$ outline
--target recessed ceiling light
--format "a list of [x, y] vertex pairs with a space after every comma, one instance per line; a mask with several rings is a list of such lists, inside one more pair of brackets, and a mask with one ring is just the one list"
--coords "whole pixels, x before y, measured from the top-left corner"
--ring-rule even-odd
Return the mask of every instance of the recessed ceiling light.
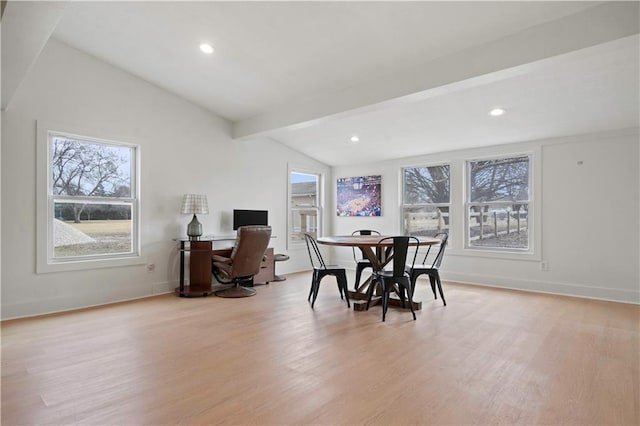
[[207, 54], [211, 54], [214, 52], [214, 48], [209, 44], [205, 43], [203, 43], [199, 46], [201, 51]]
[[356, 135], [355, 135], [351, 137], [350, 140], [352, 143], [356, 143], [360, 141], [359, 137]]
[[500, 108], [494, 108], [488, 113], [492, 116], [499, 116], [503, 115], [506, 111], [504, 109]]

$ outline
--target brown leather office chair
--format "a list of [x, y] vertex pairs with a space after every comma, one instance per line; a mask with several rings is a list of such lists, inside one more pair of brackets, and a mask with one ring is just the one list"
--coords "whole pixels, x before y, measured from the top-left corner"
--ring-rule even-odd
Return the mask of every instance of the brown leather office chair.
[[214, 292], [218, 296], [231, 298], [248, 297], [256, 294], [255, 289], [244, 287], [240, 284], [251, 284], [254, 276], [260, 271], [260, 266], [271, 237], [271, 226], [265, 226], [253, 225], [238, 227], [235, 245], [229, 252], [228, 257], [217, 254], [212, 255], [212, 263], [214, 275], [218, 281], [224, 284], [234, 284], [232, 287]]

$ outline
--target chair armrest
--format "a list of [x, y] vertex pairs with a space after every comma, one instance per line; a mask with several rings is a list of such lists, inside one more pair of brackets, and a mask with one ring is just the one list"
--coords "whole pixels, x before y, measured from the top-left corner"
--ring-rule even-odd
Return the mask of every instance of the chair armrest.
[[232, 263], [232, 259], [215, 255], [212, 255], [212, 261], [215, 262], [219, 263], [230, 264]]
[[229, 249], [214, 250], [211, 257], [212, 261], [221, 263], [230, 264], [232, 263], [232, 259], [230, 257], [232, 252], [232, 248], [227, 248]]

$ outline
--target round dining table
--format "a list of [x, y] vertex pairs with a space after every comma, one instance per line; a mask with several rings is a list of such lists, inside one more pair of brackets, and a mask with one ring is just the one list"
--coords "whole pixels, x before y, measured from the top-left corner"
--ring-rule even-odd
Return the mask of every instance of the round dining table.
[[[383, 269], [393, 257], [393, 239], [388, 239], [379, 244], [382, 239], [390, 237], [385, 235], [344, 235], [342, 236], [334, 236], [318, 237], [317, 242], [324, 245], [342, 247], [352, 247], [359, 248], [367, 259], [371, 262], [372, 267], [375, 271], [379, 271]], [[354, 310], [366, 310], [366, 301], [368, 297], [368, 288], [372, 283], [371, 276], [358, 287], [354, 290], [349, 291], [349, 297], [354, 300]], [[417, 236], [418, 242], [410, 239], [410, 246], [427, 246], [440, 244], [441, 240], [438, 238]], [[401, 306], [400, 299], [390, 298], [390, 305]], [[378, 294], [370, 300], [372, 305], [380, 302], [380, 298]], [[414, 300], [413, 305], [414, 310], [421, 310], [421, 303]]]

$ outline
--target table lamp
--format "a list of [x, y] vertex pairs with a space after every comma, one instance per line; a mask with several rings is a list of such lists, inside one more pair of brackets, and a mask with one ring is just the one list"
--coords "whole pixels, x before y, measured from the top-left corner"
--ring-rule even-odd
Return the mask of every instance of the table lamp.
[[185, 194], [182, 199], [181, 214], [193, 214], [193, 218], [187, 227], [187, 234], [190, 240], [198, 240], [202, 234], [202, 225], [198, 220], [196, 214], [209, 214], [207, 199], [206, 195], [196, 194]]

